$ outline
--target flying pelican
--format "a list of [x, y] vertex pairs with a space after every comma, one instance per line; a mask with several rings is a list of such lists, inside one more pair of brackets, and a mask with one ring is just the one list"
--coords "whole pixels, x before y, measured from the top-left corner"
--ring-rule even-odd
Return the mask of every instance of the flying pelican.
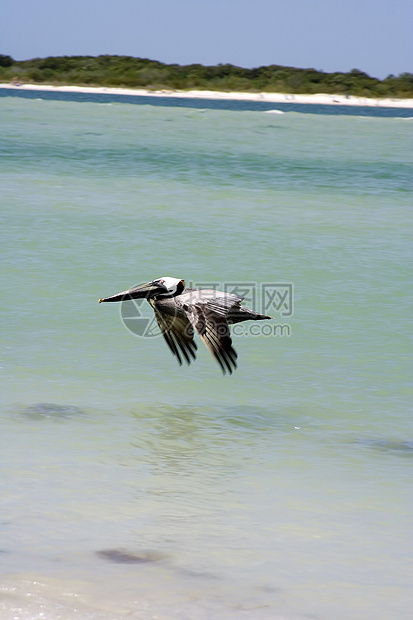
[[118, 302], [136, 299], [146, 298], [154, 310], [156, 319], [168, 346], [182, 366], [182, 357], [189, 364], [196, 359], [197, 346], [194, 340], [194, 329], [196, 330], [207, 347], [219, 364], [224, 374], [233, 372], [237, 366], [237, 354], [232, 346], [229, 325], [248, 320], [270, 319], [272, 317], [259, 314], [240, 305], [243, 298], [233, 294], [210, 289], [185, 289], [185, 280], [169, 277], [163, 277], [145, 284], [99, 300], [99, 302]]

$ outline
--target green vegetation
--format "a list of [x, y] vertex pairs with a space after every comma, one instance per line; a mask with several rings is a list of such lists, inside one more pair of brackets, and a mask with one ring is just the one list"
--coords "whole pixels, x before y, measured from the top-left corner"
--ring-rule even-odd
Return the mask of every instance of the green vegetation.
[[52, 57], [22, 61], [16, 61], [6, 55], [0, 55], [0, 81], [61, 85], [65, 84], [95, 86], [142, 88], [153, 90], [169, 89], [176, 90], [187, 90], [191, 89], [223, 91], [301, 93], [326, 93], [370, 97], [379, 97], [406, 98], [413, 97], [413, 73], [404, 73], [396, 77], [392, 75], [383, 80], [376, 79], [357, 69], [344, 73], [327, 73], [313, 69], [302, 69], [273, 65], [247, 69], [227, 64], [220, 64], [216, 66], [164, 64], [156, 61], [126, 56], [112, 56], [106, 55], [95, 57], [88, 56]]

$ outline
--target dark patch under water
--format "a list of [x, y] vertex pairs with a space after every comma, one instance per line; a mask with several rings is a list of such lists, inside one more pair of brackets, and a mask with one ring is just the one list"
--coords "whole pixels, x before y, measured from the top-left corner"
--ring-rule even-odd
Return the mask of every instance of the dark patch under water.
[[84, 413], [79, 407], [68, 405], [61, 405], [53, 403], [37, 403], [24, 409], [23, 414], [31, 418], [38, 419], [50, 418], [63, 419], [74, 416], [84, 415]]
[[405, 440], [390, 440], [380, 439], [362, 438], [357, 441], [358, 443], [380, 452], [397, 453], [413, 456], [413, 441]]
[[152, 563], [166, 558], [166, 556], [158, 552], [152, 551], [143, 551], [138, 554], [130, 552], [126, 550], [118, 549], [108, 549], [95, 552], [97, 556], [114, 563], [131, 564]]

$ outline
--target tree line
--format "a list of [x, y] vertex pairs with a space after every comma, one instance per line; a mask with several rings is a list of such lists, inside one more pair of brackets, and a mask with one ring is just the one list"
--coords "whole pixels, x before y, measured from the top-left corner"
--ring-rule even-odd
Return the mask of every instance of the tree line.
[[397, 76], [390, 75], [383, 80], [377, 79], [358, 69], [353, 69], [347, 73], [339, 72], [329, 73], [311, 68], [305, 69], [276, 65], [263, 66], [256, 68], [248, 69], [228, 64], [219, 64], [214, 66], [167, 64], [148, 59], [125, 56], [69, 56], [38, 58], [18, 62], [8, 55], [0, 55], [0, 82], [64, 85], [122, 87], [155, 90], [171, 89], [176, 90], [203, 90], [253, 92], [280, 92], [290, 94], [306, 94], [325, 93], [380, 98], [406, 98], [413, 97], [413, 73], [403, 73]]

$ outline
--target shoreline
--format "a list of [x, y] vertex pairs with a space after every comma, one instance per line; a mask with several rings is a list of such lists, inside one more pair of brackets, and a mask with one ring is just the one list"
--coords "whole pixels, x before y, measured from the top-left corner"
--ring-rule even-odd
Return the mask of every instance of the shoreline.
[[14, 84], [0, 83], [0, 88], [5, 89], [64, 92], [71, 92], [156, 97], [183, 98], [237, 100], [276, 103], [310, 104], [323, 105], [334, 105], [400, 108], [413, 108], [413, 98], [407, 99], [377, 99], [362, 97], [327, 94], [300, 94], [268, 93], [228, 92], [195, 90], [187, 91], [164, 90], [154, 91], [143, 89], [116, 88], [112, 87], [62, 86], [27, 84], [18, 85]]

